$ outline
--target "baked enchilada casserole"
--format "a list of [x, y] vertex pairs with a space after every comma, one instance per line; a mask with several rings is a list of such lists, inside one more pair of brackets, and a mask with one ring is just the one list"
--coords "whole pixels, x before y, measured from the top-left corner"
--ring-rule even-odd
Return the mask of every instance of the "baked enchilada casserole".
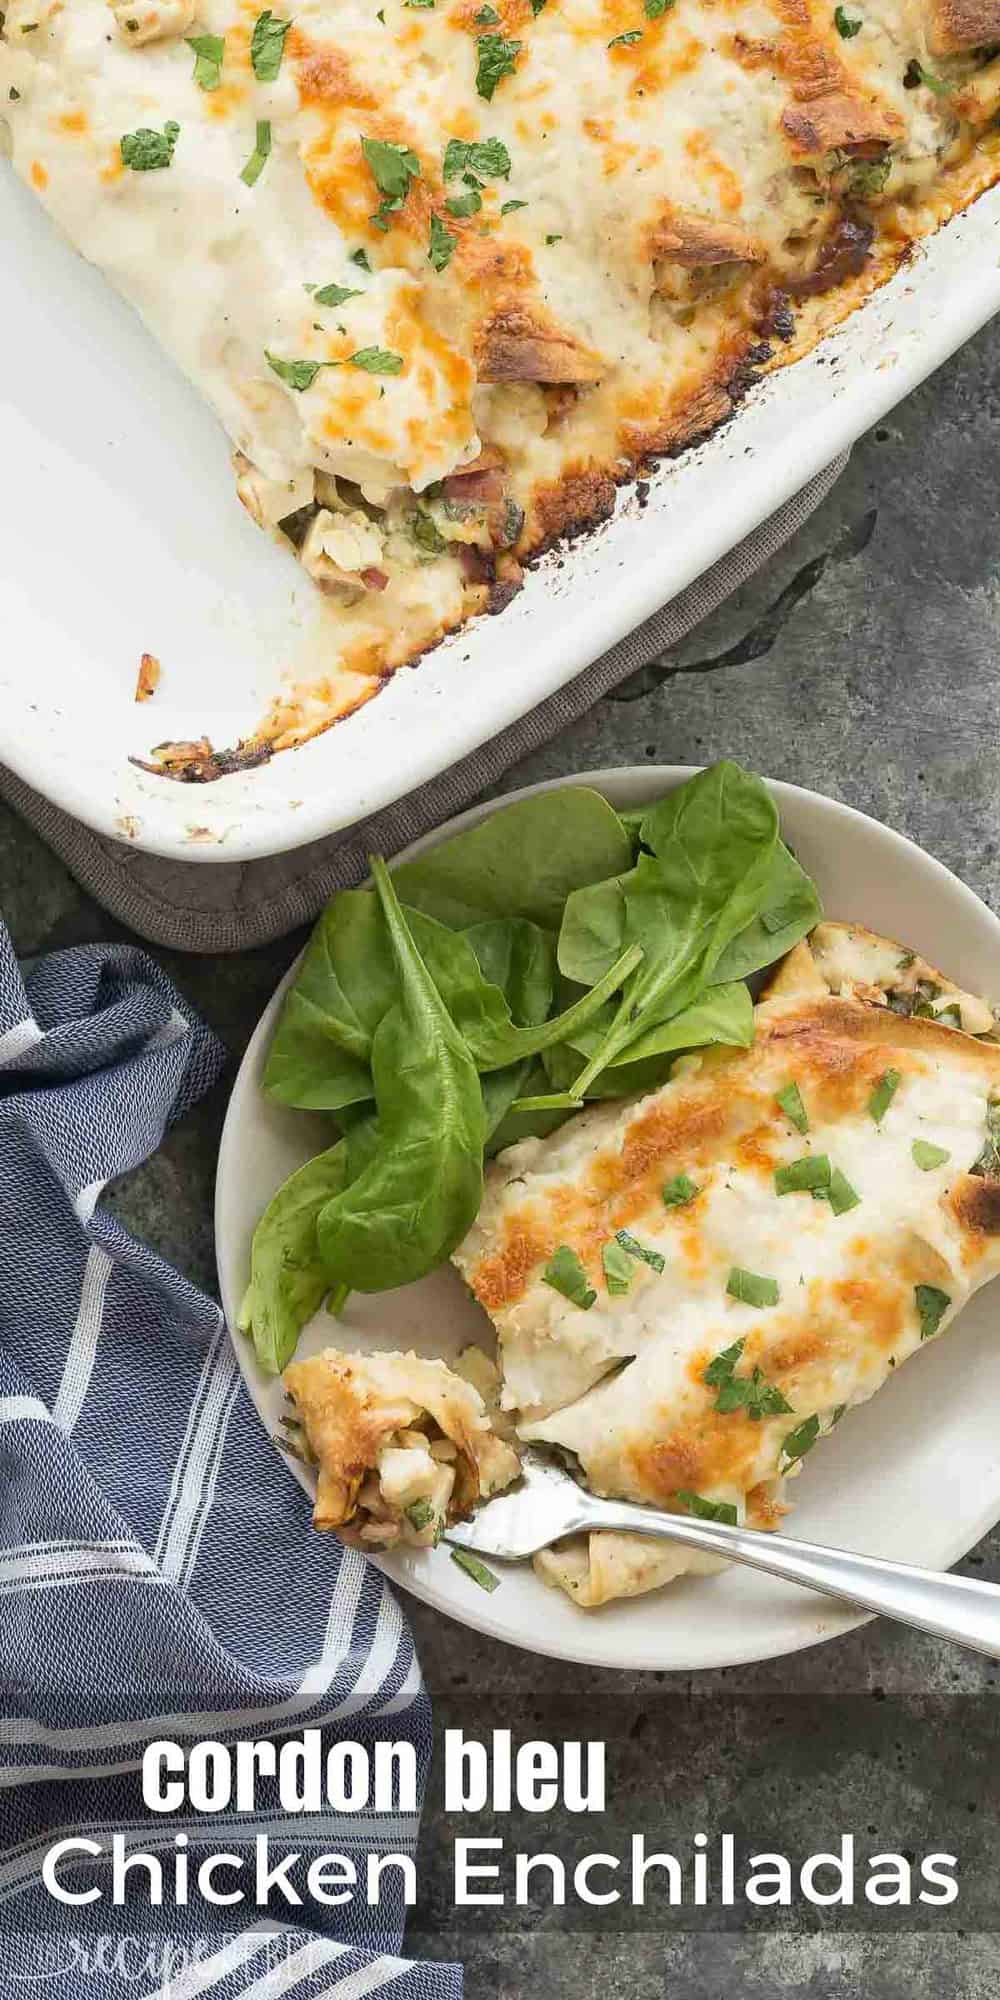
[[[237, 492], [255, 520], [290, 546], [331, 604], [331, 648], [354, 703], [472, 613], [500, 609], [518, 588], [527, 557], [611, 511], [617, 483], [721, 422], [754, 371], [800, 352], [931, 229], [996, 177], [993, 121], [1000, 98], [1000, 0], [515, 0], [306, 0], [278, 13], [234, 0], [9, 0], [0, 43], [0, 107], [15, 168], [79, 249], [125, 293], [214, 408], [233, 442]], [[339, 707], [331, 681], [326, 705], [283, 703], [261, 738], [290, 744], [329, 720]]]

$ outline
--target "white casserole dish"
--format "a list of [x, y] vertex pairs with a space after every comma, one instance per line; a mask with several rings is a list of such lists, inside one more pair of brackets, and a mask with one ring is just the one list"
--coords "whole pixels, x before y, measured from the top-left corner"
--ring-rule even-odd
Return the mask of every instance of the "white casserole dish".
[[[540, 566], [505, 613], [470, 625], [395, 679], [366, 707], [314, 740], [259, 767], [198, 787], [147, 774], [128, 761], [163, 740], [209, 737], [218, 750], [250, 734], [287, 672], [300, 681], [322, 673], [314, 589], [293, 560], [265, 539], [234, 500], [225, 436], [129, 308], [61, 239], [31, 195], [0, 170], [0, 240], [4, 241], [5, 307], [0, 336], [4, 406], [3, 553], [0, 586], [0, 757], [26, 782], [97, 830], [178, 859], [232, 861], [281, 852], [351, 824], [431, 778], [551, 694], [712, 564], [921, 381], [1000, 307], [1000, 187], [994, 188], [917, 249], [912, 261], [807, 358], [760, 383], [731, 423], [695, 450], [657, 470], [644, 509], [626, 489], [613, 520]], [[133, 701], [141, 653], [160, 659], [164, 678], [155, 700]]]

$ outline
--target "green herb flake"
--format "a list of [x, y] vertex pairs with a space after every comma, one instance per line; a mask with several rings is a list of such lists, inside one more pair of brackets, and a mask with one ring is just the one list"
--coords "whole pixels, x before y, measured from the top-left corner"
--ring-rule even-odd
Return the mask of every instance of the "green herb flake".
[[122, 136], [120, 142], [120, 153], [123, 165], [135, 171], [148, 171], [169, 168], [180, 129], [176, 121], [168, 120], [162, 131], [144, 127]]
[[861, 1198], [839, 1168], [834, 1168], [831, 1174], [829, 1185], [823, 1193], [835, 1215], [840, 1215], [849, 1211], [859, 1205]]
[[451, 260], [458, 238], [449, 230], [439, 214], [433, 213], [431, 217], [428, 250], [428, 259], [434, 270], [439, 272], [445, 269]]
[[634, 1274], [634, 1262], [616, 1238], [605, 1243], [602, 1247], [601, 1255], [607, 1290], [610, 1296], [624, 1296], [629, 1292]]
[[421, 1531], [428, 1527], [435, 1518], [435, 1510], [431, 1501], [425, 1497], [417, 1500], [406, 1507], [404, 1511], [409, 1522], [416, 1530]]
[[251, 42], [251, 62], [257, 81], [270, 82], [276, 79], [280, 70], [284, 51], [285, 39], [292, 24], [290, 20], [279, 19], [269, 10], [265, 10], [257, 19], [253, 30]]
[[497, 34], [488, 34], [477, 37], [477, 49], [478, 53], [476, 83], [477, 92], [485, 101], [491, 101], [499, 84], [505, 77], [514, 73], [523, 43]]
[[551, 246], [563, 240], [561, 233], [548, 233], [545, 237], [545, 241], [546, 245]]
[[338, 307], [351, 298], [364, 295], [358, 288], [345, 287], [332, 283], [313, 291], [312, 295], [315, 303], [325, 307]]
[[645, 1263], [657, 1273], [661, 1273], [665, 1266], [665, 1259], [660, 1253], [648, 1248], [626, 1230], [621, 1229], [616, 1232], [616, 1240], [629, 1256]]
[[379, 209], [370, 219], [374, 226], [385, 232], [389, 227], [388, 216], [402, 208], [413, 180], [421, 175], [420, 162], [416, 154], [404, 144], [361, 136], [361, 150], [382, 198]]
[[500, 1578], [493, 1572], [478, 1558], [466, 1550], [453, 1547], [450, 1551], [452, 1561], [470, 1576], [477, 1585], [489, 1593], [494, 1592], [499, 1586]]
[[950, 1151], [921, 1138], [913, 1141], [911, 1149], [913, 1159], [918, 1168], [926, 1172], [946, 1164], [951, 1158]]
[[781, 1444], [782, 1465], [786, 1466], [798, 1461], [810, 1451], [820, 1435], [821, 1428], [819, 1415], [814, 1414], [785, 1436]]
[[835, 26], [840, 37], [846, 40], [854, 38], [860, 31], [863, 25], [863, 19], [849, 17], [843, 5], [838, 4], [835, 9], [833, 17]]
[[756, 1365], [748, 1375], [738, 1376], [735, 1371], [746, 1342], [740, 1339], [716, 1356], [703, 1373], [703, 1381], [718, 1391], [714, 1409], [725, 1415], [742, 1409], [754, 1422], [766, 1416], [788, 1413], [791, 1408], [780, 1390], [767, 1382], [760, 1368]]
[[683, 1505], [687, 1512], [698, 1519], [717, 1522], [736, 1527], [738, 1523], [738, 1513], [735, 1505], [729, 1502], [711, 1501], [692, 1491], [680, 1489], [675, 1493], [674, 1498]]
[[661, 1190], [662, 1201], [668, 1208], [685, 1206], [695, 1199], [700, 1190], [686, 1173], [681, 1173], [663, 1184]]
[[320, 369], [327, 364], [309, 359], [299, 359], [285, 360], [265, 349], [265, 357], [270, 368], [287, 386], [300, 393], [311, 387]]
[[867, 1107], [870, 1115], [876, 1125], [880, 1125], [894, 1097], [901, 1080], [901, 1073], [893, 1067], [886, 1070], [878, 1080], [869, 1098]]
[[907, 64], [903, 78], [904, 89], [912, 89], [922, 85], [938, 95], [950, 94], [954, 86], [927, 69], [919, 60], [914, 58]]
[[920, 1323], [920, 1337], [922, 1342], [932, 1337], [937, 1331], [943, 1317], [951, 1303], [950, 1295], [935, 1286], [920, 1284], [915, 1287], [915, 1301]]
[[500, 14], [490, 5], [483, 5], [477, 12], [474, 17], [475, 24], [483, 27], [499, 25], [501, 18]]
[[596, 1301], [596, 1291], [590, 1287], [586, 1274], [578, 1256], [569, 1246], [563, 1245], [554, 1252], [543, 1272], [543, 1282], [559, 1293], [582, 1310], [589, 1310]]
[[730, 1379], [737, 1363], [742, 1355], [745, 1345], [745, 1338], [741, 1338], [715, 1356], [703, 1373], [703, 1381], [709, 1386], [717, 1387]]
[[510, 153], [504, 143], [496, 137], [473, 142], [456, 139], [449, 140], [444, 156], [443, 176], [446, 180], [470, 173], [485, 179], [509, 177], [511, 169]]
[[480, 211], [482, 207], [482, 198], [477, 189], [473, 188], [463, 196], [449, 198], [446, 202], [447, 211], [455, 218], [466, 218]]
[[370, 274], [372, 269], [366, 250], [362, 247], [350, 254], [349, 260], [355, 264], [360, 268]]
[[776, 1102], [796, 1129], [804, 1136], [809, 1130], [809, 1120], [798, 1085], [793, 1082], [786, 1086], [777, 1094]]
[[525, 201], [513, 199], [503, 203], [500, 210], [500, 215], [504, 216], [510, 213], [524, 208], [528, 205]]
[[623, 33], [611, 39], [606, 46], [610, 49], [620, 46], [633, 46], [643, 38], [643, 30], [635, 29]]
[[644, 0], [644, 11], [647, 18], [651, 20], [662, 18], [674, 4], [674, 0]]
[[407, 8], [421, 10], [431, 10], [435, 8], [436, 0], [404, 0], [404, 4]]
[[403, 357], [396, 352], [374, 346], [354, 351], [348, 358], [349, 365], [373, 374], [398, 375], [403, 369]]
[[795, 1192], [809, 1192], [828, 1189], [831, 1181], [831, 1165], [828, 1157], [824, 1153], [804, 1156], [777, 1169], [774, 1174], [774, 1185], [776, 1193], [780, 1196]]
[[195, 84], [204, 91], [212, 92], [220, 88], [222, 63], [224, 59], [225, 43], [224, 37], [208, 34], [184, 38], [196, 57], [193, 78]]
[[258, 120], [256, 124], [256, 140], [254, 150], [242, 171], [240, 177], [244, 184], [250, 187], [256, 183], [271, 152], [271, 125], [269, 120]]
[[532, 14], [536, 19], [547, 4], [547, 0], [530, 0]]
[[425, 509], [417, 507], [408, 524], [411, 536], [418, 548], [428, 557], [436, 557], [446, 552], [447, 544], [440, 532], [431, 514]]
[[777, 1280], [751, 1272], [741, 1267], [733, 1266], [729, 1273], [726, 1289], [728, 1295], [741, 1302], [759, 1310], [779, 1303], [780, 1291]]

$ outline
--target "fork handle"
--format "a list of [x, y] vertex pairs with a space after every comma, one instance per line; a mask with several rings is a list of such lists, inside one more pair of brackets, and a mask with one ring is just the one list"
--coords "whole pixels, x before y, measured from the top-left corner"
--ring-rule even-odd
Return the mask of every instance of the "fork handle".
[[638, 1505], [587, 1498], [580, 1527], [632, 1532], [664, 1539], [733, 1561], [955, 1642], [994, 1658], [1000, 1658], [1000, 1586], [986, 1582], [901, 1564], [848, 1551], [832, 1549], [758, 1531], [668, 1514]]

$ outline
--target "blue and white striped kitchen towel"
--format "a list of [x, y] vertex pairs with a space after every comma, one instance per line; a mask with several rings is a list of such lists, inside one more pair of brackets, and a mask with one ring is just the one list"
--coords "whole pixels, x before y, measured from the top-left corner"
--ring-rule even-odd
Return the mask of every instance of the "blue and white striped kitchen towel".
[[[148, 1741], [280, 1737], [308, 1726], [370, 1745], [386, 1736], [414, 1743], [422, 1788], [432, 1745], [429, 1710], [409, 1632], [379, 1572], [362, 1557], [310, 1532], [307, 1504], [246, 1399], [219, 1308], [123, 1229], [100, 1199], [108, 1183], [152, 1154], [169, 1125], [219, 1076], [223, 1051], [145, 954], [127, 946], [60, 951], [20, 971], [0, 922], [0, 1992], [48, 1991], [71, 2000], [137, 1995], [356, 2000], [385, 1990], [389, 2000], [448, 2000], [462, 1989], [459, 1969], [397, 1958], [402, 1932], [401, 1869], [385, 1870], [381, 1903], [291, 1910], [279, 1895], [261, 1918], [252, 1900], [254, 1842], [270, 1833], [273, 1858], [298, 1850], [297, 1887], [314, 1855], [332, 1851], [362, 1861], [367, 1852], [413, 1853], [415, 1814], [323, 1814], [288, 1820], [271, 1785], [250, 1812], [150, 1814], [142, 1804], [139, 1764]], [[149, 1907], [147, 1877], [137, 1866], [127, 1906], [112, 1908], [107, 1853], [60, 1868], [72, 1889], [99, 1888], [101, 1898], [69, 1908], [51, 1898], [39, 1875], [45, 1853], [59, 1837], [107, 1843], [117, 1831], [133, 1849], [162, 1856], [168, 1886], [162, 1907]], [[192, 1884], [199, 1855], [225, 1850], [252, 1863], [220, 1886], [251, 1877], [251, 1900], [235, 1909], [175, 1905], [169, 1890], [178, 1835], [187, 1835]]]

